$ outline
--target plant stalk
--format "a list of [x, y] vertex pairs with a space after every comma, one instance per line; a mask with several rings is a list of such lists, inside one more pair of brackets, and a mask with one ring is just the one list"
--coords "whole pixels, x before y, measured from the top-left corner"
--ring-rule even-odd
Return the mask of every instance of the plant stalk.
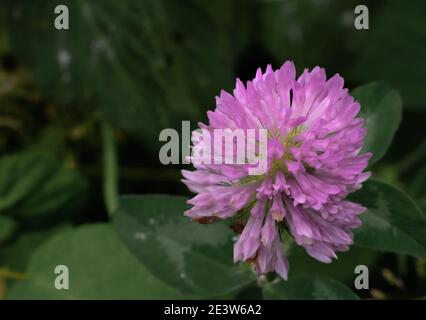
[[113, 129], [109, 123], [103, 120], [101, 130], [102, 137], [103, 157], [103, 191], [104, 199], [108, 214], [111, 217], [114, 211], [117, 209], [119, 200], [118, 199], [118, 165], [116, 141], [114, 136]]

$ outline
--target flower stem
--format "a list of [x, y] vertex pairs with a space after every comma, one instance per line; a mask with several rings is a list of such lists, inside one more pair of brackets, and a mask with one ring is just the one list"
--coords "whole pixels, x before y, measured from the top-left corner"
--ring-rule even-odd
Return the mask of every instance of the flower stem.
[[22, 280], [26, 278], [26, 274], [21, 272], [11, 270], [7, 268], [0, 268], [0, 278], [4, 279], [21, 280]]
[[103, 120], [101, 129], [102, 133], [103, 159], [103, 191], [105, 204], [109, 215], [111, 217], [114, 211], [118, 206], [118, 163], [116, 146], [116, 142], [114, 136], [113, 130], [111, 126], [108, 122], [104, 121]]

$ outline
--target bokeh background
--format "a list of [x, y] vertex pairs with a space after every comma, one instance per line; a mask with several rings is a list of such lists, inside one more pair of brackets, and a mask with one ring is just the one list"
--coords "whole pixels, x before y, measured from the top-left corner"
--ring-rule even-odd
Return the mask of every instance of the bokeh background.
[[[0, 213], [21, 209], [7, 221], [14, 227], [3, 231], [0, 219], [0, 240], [0, 297], [5, 297], [9, 289], [24, 276], [29, 257], [38, 245], [59, 228], [108, 221], [106, 195], [114, 190], [115, 176], [119, 193], [159, 193], [190, 195], [180, 180], [180, 171], [184, 166], [175, 165], [163, 166], [158, 159], [160, 130], [170, 127], [180, 131], [181, 120], [190, 120], [193, 126], [206, 119], [206, 110], [214, 108], [214, 98], [221, 90], [232, 91], [236, 76], [244, 81], [253, 78], [257, 68], [270, 64], [277, 69], [286, 59], [294, 60], [299, 72], [317, 65], [326, 68], [328, 76], [338, 73], [343, 76], [349, 89], [371, 81], [385, 81], [401, 93], [403, 104], [403, 120], [385, 157], [372, 168], [375, 176], [397, 185], [414, 198], [422, 208], [426, 209], [426, 77], [426, 2], [422, 0], [374, 0], [368, 1], [306, 0], [79, 0], [2, 0], [0, 7]], [[330, 265], [322, 265], [296, 250], [292, 257], [292, 273], [309, 272], [336, 277], [353, 287], [354, 265], [362, 264], [370, 267], [372, 289], [357, 293], [365, 298], [381, 299], [426, 297], [426, 261], [403, 255], [375, 252], [355, 246], [350, 252], [341, 254], [339, 260]], [[53, 25], [55, 5], [67, 4], [70, 15], [70, 30], [56, 30]], [[369, 7], [369, 30], [356, 30], [354, 9], [359, 3]], [[49, 161], [49, 169], [31, 184], [28, 169], [37, 165], [34, 161]], [[10, 190], [18, 190], [27, 182], [33, 187], [23, 193], [21, 202], [10, 207]], [[50, 190], [40, 199], [25, 200], [39, 189]], [[254, 289], [241, 293], [241, 297], [258, 297]], [[14, 156], [23, 154], [26, 158], [20, 166]], [[77, 176], [61, 176], [64, 168]], [[15, 297], [32, 297], [19, 291]], [[110, 173], [112, 184], [106, 181], [106, 172]], [[114, 175], [114, 163], [118, 163], [117, 176]]]

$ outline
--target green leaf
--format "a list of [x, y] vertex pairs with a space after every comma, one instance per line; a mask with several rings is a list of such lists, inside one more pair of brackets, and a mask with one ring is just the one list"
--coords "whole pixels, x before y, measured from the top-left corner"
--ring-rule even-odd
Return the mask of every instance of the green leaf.
[[[7, 298], [12, 299], [175, 299], [179, 297], [178, 293], [151, 275], [125, 247], [117, 237], [115, 231], [107, 224], [97, 224], [68, 229], [55, 235], [48, 240], [35, 250], [31, 257], [27, 271], [27, 279], [15, 283], [8, 293]], [[69, 273], [69, 290], [56, 290], [54, 283], [57, 276], [54, 272], [56, 265], [64, 265], [68, 267]]]
[[355, 237], [354, 244], [382, 251], [393, 252], [412, 255], [418, 257], [426, 257], [426, 215], [406, 194], [394, 187], [384, 182], [371, 179], [363, 184], [362, 189], [350, 196], [351, 200], [359, 203], [368, 208], [367, 212], [361, 215], [363, 225], [354, 231]]
[[66, 217], [86, 199], [87, 188], [87, 184], [84, 179], [74, 172], [64, 168], [61, 162], [39, 154], [25, 153], [27, 154], [18, 154], [0, 158], [0, 214], [5, 214], [13, 216], [20, 220], [34, 224], [40, 224], [45, 221], [56, 221]]
[[12, 219], [8, 217], [2, 216], [0, 214], [0, 244], [9, 239], [12, 235], [17, 226], [17, 223]]
[[314, 276], [306, 276], [299, 275], [290, 277], [288, 281], [284, 282], [285, 281], [274, 282], [266, 285], [263, 289], [263, 294], [265, 299], [278, 300], [322, 300], [351, 300], [358, 299], [358, 296], [353, 293], [350, 289], [341, 283], [332, 279]]
[[211, 297], [217, 296], [240, 289], [254, 281], [254, 275], [246, 268], [242, 268], [232, 263], [233, 234], [229, 227], [221, 223], [217, 223], [209, 225], [200, 225], [183, 216], [184, 211], [189, 208], [184, 197], [161, 195], [144, 195], [142, 196], [121, 196], [119, 209], [114, 214], [114, 225], [120, 236], [129, 248], [152, 273], [170, 285], [184, 292]]
[[424, 212], [426, 212], [426, 198], [422, 198], [417, 201], [419, 206], [422, 210]]
[[291, 246], [291, 250], [287, 252], [291, 269], [289, 277], [291, 277], [306, 274], [314, 274], [317, 276], [329, 277], [342, 282], [354, 281], [354, 269], [362, 260], [362, 264], [372, 269], [378, 260], [380, 253], [369, 249], [353, 246], [346, 252], [337, 252], [338, 259], [329, 264], [327, 264], [320, 262], [308, 255], [302, 247], [296, 246]]
[[370, 165], [378, 161], [385, 153], [392, 141], [401, 121], [402, 113], [402, 102], [399, 93], [383, 83], [377, 82], [373, 82], [356, 88], [351, 93], [354, 97], [361, 105], [361, 115], [366, 121], [367, 134], [362, 152], [372, 152], [373, 156], [370, 161]]
[[36, 229], [23, 232], [20, 232], [16, 240], [3, 246], [0, 251], [0, 266], [14, 271], [22, 273], [26, 271], [30, 257], [37, 248], [55, 234], [71, 227], [65, 224], [51, 228]]
[[426, 111], [426, 90], [424, 90], [424, 75], [426, 71], [426, 65], [423, 60], [426, 55], [426, 20], [424, 16], [426, 9], [426, 2], [422, 0], [402, 1], [384, 1], [383, 7], [378, 13], [374, 20], [370, 22], [370, 29], [366, 33], [367, 40], [362, 46], [363, 50], [359, 62], [353, 65], [355, 74], [360, 81], [372, 81], [378, 79], [387, 81], [400, 91], [406, 106]]

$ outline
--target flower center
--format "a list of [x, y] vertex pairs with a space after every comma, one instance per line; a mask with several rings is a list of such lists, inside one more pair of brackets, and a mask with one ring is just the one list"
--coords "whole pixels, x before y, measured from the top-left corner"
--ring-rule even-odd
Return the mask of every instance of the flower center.
[[[285, 176], [289, 176], [289, 171], [286, 164], [286, 161], [296, 161], [293, 155], [289, 149], [295, 147], [300, 147], [302, 143], [296, 139], [295, 139], [304, 129], [302, 125], [293, 128], [284, 138], [278, 130], [271, 131], [269, 130], [267, 134], [269, 140], [276, 139], [280, 141], [282, 145], [283, 152], [282, 156], [272, 161], [270, 169], [265, 173], [260, 175], [252, 176], [248, 176], [240, 180], [238, 184], [246, 184], [259, 181], [264, 179], [267, 177], [274, 177], [278, 172], [282, 172]], [[266, 149], [266, 154], [260, 157], [266, 157], [270, 154]], [[307, 166], [304, 164], [305, 168]]]

